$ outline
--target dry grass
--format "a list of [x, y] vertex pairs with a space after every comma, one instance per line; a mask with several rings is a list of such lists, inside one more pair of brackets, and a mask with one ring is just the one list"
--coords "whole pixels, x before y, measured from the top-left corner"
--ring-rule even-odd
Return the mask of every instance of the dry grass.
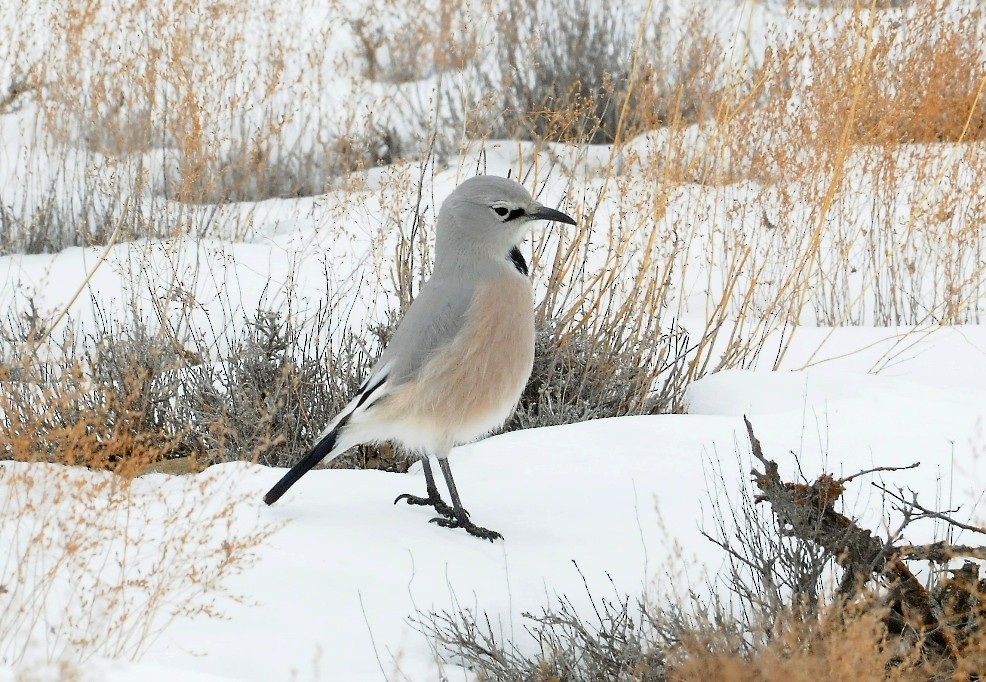
[[888, 665], [891, 655], [878, 614], [849, 611], [834, 607], [809, 620], [781, 616], [772, 627], [772, 635], [768, 642], [749, 651], [730, 651], [721, 638], [710, 637], [708, 633], [686, 633], [681, 640], [681, 649], [676, 653], [682, 662], [672, 667], [666, 679], [684, 682], [712, 679], [771, 682], [785, 680], [796, 682], [821, 679], [840, 680], [858, 680], [868, 682], [929, 680], [928, 674], [908, 666], [892, 667]]
[[[298, 38], [276, 2], [262, 9], [172, 2], [166, 9], [130, 4], [119, 22], [155, 28], [123, 47], [107, 35], [110, 4], [93, 0], [62, 12], [64, 33], [48, 52], [13, 60], [10, 105], [36, 99], [48, 137], [77, 143], [101, 164], [150, 164], [159, 153], [176, 172], [161, 180], [152, 172], [127, 174], [106, 206], [107, 185], [84, 180], [80, 206], [45, 200], [26, 213], [0, 207], [5, 248], [33, 251], [149, 235], [209, 235], [228, 231], [222, 201], [322, 191], [338, 174], [391, 155], [408, 140], [370, 124], [372, 155], [352, 151], [370, 138], [329, 124], [325, 100], [286, 99], [326, 77], [304, 75], [356, 60], [361, 72], [435, 126], [416, 173], [395, 173], [378, 191], [395, 213], [380, 220], [402, 232], [392, 259], [378, 260], [379, 279], [392, 278], [401, 311], [428, 270], [434, 199], [425, 188], [455, 136], [521, 136], [537, 142], [517, 155], [518, 176], [536, 190], [558, 175], [568, 175], [568, 202], [580, 216], [580, 230], [549, 233], [533, 250], [543, 295], [539, 316], [546, 334], [544, 376], [575, 360], [600, 376], [632, 374], [629, 393], [618, 397], [575, 391], [577, 399], [617, 405], [615, 413], [676, 410], [686, 383], [717, 368], [755, 364], [770, 337], [788, 338], [797, 323], [916, 325], [978, 322], [985, 288], [982, 236], [984, 162], [978, 146], [983, 108], [982, 10], [971, 10], [955, 19], [938, 5], [866, 8], [828, 3], [787, 35], [773, 37], [766, 52], [714, 30], [714, 14], [696, 10], [676, 19], [679, 33], [669, 30], [670, 5], [658, 2], [641, 15], [597, 12], [577, 0], [548, 4], [517, 0], [463, 7], [422, 0], [402, 12], [386, 3], [359, 17], [331, 5]], [[351, 49], [322, 62], [301, 53], [313, 35], [324, 39], [335, 19], [356, 39]], [[577, 177], [591, 141], [616, 141], [588, 182]], [[409, 95], [416, 78], [436, 83], [438, 102], [430, 109]], [[158, 199], [220, 202], [219, 206], [170, 210], [163, 221]], [[356, 176], [330, 196], [336, 202], [360, 201]], [[268, 34], [266, 53], [256, 54], [251, 32], [260, 25]], [[87, 65], [77, 57], [89, 41], [101, 47]], [[748, 31], [771, 16], [751, 5]], [[559, 394], [536, 387], [527, 408]], [[611, 412], [576, 408], [555, 414], [594, 416]], [[683, 331], [681, 317], [706, 318]], [[589, 60], [581, 45], [596, 46]], [[412, 48], [425, 59], [408, 60]]]
[[[859, 12], [821, 26], [812, 23], [765, 55], [728, 88], [713, 122], [695, 127], [669, 127], [648, 144], [630, 147], [640, 173], [652, 168], [670, 196], [683, 180], [705, 186], [696, 199], [676, 213], [679, 217], [714, 206], [727, 207], [711, 233], [687, 234], [682, 248], [704, 249], [709, 265], [710, 330], [729, 320], [773, 319], [772, 328], [784, 323], [859, 324], [954, 324], [981, 320], [983, 283], [982, 241], [978, 232], [984, 200], [977, 186], [985, 171], [978, 139], [985, 74], [980, 42], [969, 37], [983, 34], [981, 10], [971, 11], [958, 20], [949, 19], [932, 3], [914, 7], [909, 15]], [[743, 336], [755, 339], [764, 330], [751, 320]], [[682, 229], [671, 222], [664, 229]]]
[[966, 642], [957, 663], [923, 655], [920, 647], [888, 633], [884, 622], [885, 612], [871, 601], [872, 597], [858, 603], [830, 605], [808, 618], [783, 610], [769, 626], [769, 637], [759, 644], [749, 647], [730, 636], [708, 631], [683, 632], [674, 654], [675, 663], [669, 667], [666, 679], [682, 682], [716, 679], [771, 682], [785, 680], [797, 682], [825, 679], [870, 682], [938, 682], [979, 679], [986, 671], [986, 640], [982, 635], [982, 623], [978, 623], [979, 633]]
[[226, 589], [224, 580], [248, 567], [274, 528], [249, 515], [248, 491], [234, 496], [215, 493], [242, 481], [244, 470], [213, 470], [198, 477], [166, 480], [137, 477], [182, 450], [187, 434], [163, 418], [166, 407], [152, 402], [162, 388], [151, 386], [160, 368], [102, 363], [96, 369], [119, 369], [122, 383], [88, 373], [80, 360], [70, 361], [40, 377], [31, 366], [14, 367], [6, 356], [0, 406], [0, 449], [6, 462], [0, 463], [0, 541], [7, 549], [0, 564], [0, 663], [13, 666], [83, 660], [97, 656], [136, 660], [174, 618], [195, 615], [220, 616], [230, 600], [242, 598]]
[[592, 610], [580, 613], [565, 596], [539, 614], [525, 614], [528, 642], [503, 637], [482, 614], [439, 612], [420, 616], [417, 623], [421, 630], [436, 641], [439, 654], [466, 666], [484, 680], [558, 682], [594, 682], [602, 679], [641, 682], [698, 682], [703, 680], [774, 681], [859, 680], [863, 682], [954, 682], [978, 679], [986, 670], [986, 640], [982, 636], [983, 621], [979, 621], [977, 634], [967, 640], [956, 662], [924, 654], [920, 643], [887, 631], [886, 612], [876, 595], [867, 595], [854, 602], [821, 604], [809, 613], [789, 605], [778, 605], [768, 620], [741, 625], [722, 615], [686, 615], [679, 608], [661, 609], [651, 604], [633, 603], [625, 597], [602, 598], [590, 595]]
[[[169, 623], [179, 616], [220, 616], [230, 600], [243, 598], [227, 590], [223, 582], [255, 561], [257, 549], [274, 530], [244, 516], [245, 498], [222, 496], [221, 504], [215, 504], [215, 490], [233, 484], [244, 472], [214, 471], [197, 479], [174, 479], [168, 484], [110, 474], [95, 475], [53, 464], [23, 464], [7, 462], [0, 469], [0, 535], [8, 551], [0, 568], [0, 636], [0, 659], [7, 665], [66, 659], [80, 662], [94, 656], [137, 659]], [[65, 454], [85, 458], [85, 450]]]
[[[171, 201], [207, 204], [320, 194], [353, 170], [399, 159], [403, 143], [388, 122], [357, 114], [340, 115], [341, 101], [326, 95], [336, 89], [334, 56], [312, 54], [311, 44], [336, 44], [345, 4], [309, 3], [301, 12], [295, 4], [274, 1], [262, 7], [215, 1], [205, 3], [171, 0], [166, 3], [52, 0], [44, 3], [23, 2], [8, 4], [3, 11], [9, 20], [0, 62], [6, 77], [0, 85], [0, 114], [31, 109], [33, 116], [19, 134], [32, 140], [23, 159], [25, 184], [15, 198], [0, 203], [0, 247], [5, 252], [35, 252], [106, 242], [118, 220], [124, 223], [123, 238], [166, 237], [213, 232], [219, 228], [206, 212], [189, 212], [194, 220], [165, 225], [148, 217]], [[138, 204], [146, 211], [126, 210]]]
[[489, 12], [490, 2], [479, 3], [475, 9], [468, 4], [446, 0], [420, 0], [410, 3], [393, 0], [383, 0], [368, 7], [345, 8], [346, 20], [356, 40], [362, 75], [369, 80], [396, 83], [416, 81], [441, 73], [461, 70], [476, 59], [483, 43], [474, 21], [478, 14]]
[[[512, 429], [605, 416], [678, 410], [689, 382], [717, 369], [769, 362], [779, 367], [798, 324], [932, 325], [982, 322], [986, 292], [986, 257], [981, 226], [986, 220], [984, 9], [945, 12], [945, 3], [799, 1], [786, 9], [801, 23], [771, 34], [768, 3], [744, 3], [735, 34], [725, 35], [713, 11], [673, 15], [673, 3], [655, 2], [645, 12], [601, 11], [583, 0], [380, 3], [358, 16], [343, 3], [285, 3], [50, 1], [39, 11], [27, 0], [9, 5], [0, 113], [37, 108], [26, 167], [57, 166], [58, 176], [26, 171], [22, 195], [0, 202], [0, 251], [35, 252], [148, 237], [240, 237], [254, 228], [250, 211], [232, 221], [229, 203], [332, 192], [323, 204], [330, 211], [379, 197], [381, 234], [367, 277], [391, 286], [394, 316], [404, 309], [429, 271], [436, 206], [430, 180], [459, 157], [462, 177], [482, 168], [483, 151], [496, 137], [520, 138], [513, 176], [578, 217], [578, 229], [548, 231], [530, 249], [540, 300], [538, 366]], [[76, 464], [116, 471], [79, 488], [66, 470], [9, 468], [5, 505], [40, 484], [81, 505], [64, 537], [40, 545], [61, 564], [22, 554], [41, 589], [93, 567], [70, 567], [76, 544], [110, 542], [110, 527], [82, 523], [97, 503], [127, 510], [132, 475], [176, 458], [193, 465], [236, 458], [282, 465], [294, 459], [357, 383], [394, 318], [387, 319], [367, 346], [342, 334], [331, 348], [307, 335], [313, 321], [259, 312], [230, 349], [185, 343], [166, 332], [149, 332], [136, 317], [106, 322], [102, 339], [59, 356], [55, 345], [4, 359], [3, 458]], [[686, 657], [670, 680], [734, 674], [735, 679], [805, 678], [853, 670], [861, 679], [911, 679], [906, 667], [882, 670], [884, 647], [867, 618], [841, 619], [831, 612], [810, 623], [794, 623], [759, 650]], [[100, 638], [127, 653], [140, 650], [150, 616], [126, 612]], [[363, 450], [348, 464], [400, 468], [392, 453]], [[23, 628], [31, 596], [0, 620], [0, 633]], [[370, 184], [361, 169], [416, 157]], [[36, 318], [19, 343], [37, 339], [48, 320]], [[237, 562], [261, 536], [246, 535]], [[175, 600], [162, 582], [157, 606]], [[694, 653], [712, 646], [693, 637]], [[218, 329], [242, 322], [212, 319]]]
[[[90, 179], [69, 208], [60, 199], [1, 209], [5, 249], [35, 251], [106, 240], [122, 222], [122, 237], [212, 233], [225, 229], [205, 211], [170, 225], [147, 218], [157, 213], [144, 194], [198, 203], [319, 193], [351, 169], [430, 148], [438, 162], [459, 151], [460, 133], [472, 137], [515, 136], [547, 144], [616, 141], [598, 197], [583, 196], [589, 221], [600, 205], [618, 202], [620, 243], [605, 244], [612, 269], [626, 271], [629, 250], [650, 249], [644, 257], [687, 275], [662, 244], [671, 233], [681, 253], [706, 252], [710, 322], [695, 339], [714, 339], [738, 359], [756, 356], [762, 336], [791, 323], [858, 324], [950, 324], [980, 321], [982, 292], [981, 197], [983, 104], [982, 11], [945, 14], [940, 3], [876, 6], [875, 13], [849, 3], [826, 3], [790, 35], [766, 37], [772, 48], [760, 54], [743, 34], [727, 37], [713, 31], [714, 15], [698, 10], [679, 20], [679, 33], [668, 30], [669, 5], [657, 2], [643, 15], [596, 12], [576, 0], [548, 4], [517, 0], [463, 7], [423, 0], [400, 13], [384, 4], [357, 18], [332, 5], [301, 35], [329, 42], [331, 21], [347, 27], [357, 42], [331, 66], [354, 61], [415, 119], [439, 132], [417, 142], [372, 116], [357, 127], [357, 111], [341, 127], [327, 119], [329, 103], [303, 95], [331, 64], [314, 62], [275, 3], [265, 10], [174, 3], [166, 11], [136, 3], [121, 21], [155, 28], [121, 51], [107, 40], [107, 7], [94, 0], [64, 12], [64, 38], [47, 54], [24, 57], [12, 66], [11, 102], [34, 98], [42, 106], [45, 129], [56, 140], [80, 140], [95, 165], [124, 163], [132, 172], [109, 206], [93, 198], [107, 189]], [[708, 233], [681, 228], [680, 217], [736, 202]], [[649, 198], [626, 205], [620, 174], [647, 177]], [[665, 306], [678, 293], [656, 279], [639, 285]], [[611, 226], [591, 222], [580, 238], [598, 247]], [[673, 202], [679, 188], [693, 182], [706, 188], [683, 205]], [[435, 102], [411, 93], [417, 78], [436, 84]], [[267, 53], [257, 55], [250, 30], [265, 24]], [[83, 43], [103, 46], [89, 64], [78, 58]], [[651, 144], [638, 144], [637, 134], [657, 128]], [[772, 19], [754, 6], [748, 22]], [[160, 154], [166, 177], [148, 169]], [[573, 199], [596, 188], [573, 186]], [[962, 142], [943, 155], [940, 142]], [[574, 257], [584, 256], [588, 248], [565, 248]], [[859, 197], [859, 186], [872, 188], [873, 196]], [[484, 25], [500, 28], [480, 39]], [[591, 60], [580, 46], [594, 44]], [[705, 357], [695, 367], [715, 366]]]
[[57, 37], [41, 60], [37, 76], [43, 96], [39, 99], [46, 132], [62, 142], [69, 141], [111, 161], [139, 154], [163, 155], [164, 186], [155, 189], [166, 197], [194, 203], [321, 193], [334, 173], [351, 168], [360, 158], [359, 142], [337, 134], [303, 149], [291, 143], [293, 126], [317, 125], [321, 104], [316, 100], [302, 110], [290, 101], [300, 88], [302, 68], [300, 47], [292, 41], [301, 18], [276, 6], [254, 7], [215, 0], [205, 3], [174, 0], [164, 3], [118, 3], [111, 0], [89, 0], [85, 2], [51, 3], [51, 21]]

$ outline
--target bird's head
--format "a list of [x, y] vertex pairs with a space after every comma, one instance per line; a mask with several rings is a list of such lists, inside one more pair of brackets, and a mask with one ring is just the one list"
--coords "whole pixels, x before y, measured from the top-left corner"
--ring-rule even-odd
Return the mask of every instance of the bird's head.
[[528, 191], [518, 182], [498, 176], [476, 176], [461, 183], [446, 199], [439, 213], [436, 242], [436, 267], [441, 261], [462, 258], [509, 258], [510, 254], [524, 239], [532, 222], [541, 220], [575, 224], [574, 219], [562, 212], [545, 206], [533, 199]]

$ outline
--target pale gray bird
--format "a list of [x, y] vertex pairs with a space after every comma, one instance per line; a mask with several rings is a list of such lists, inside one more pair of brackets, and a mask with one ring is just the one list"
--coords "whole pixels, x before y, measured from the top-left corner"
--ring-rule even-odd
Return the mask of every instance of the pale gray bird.
[[[528, 275], [528, 267], [518, 247], [526, 235], [531, 221], [542, 220], [576, 224], [570, 216], [536, 202], [521, 184], [503, 177], [479, 176], [464, 181], [445, 200], [438, 215], [433, 274], [408, 309], [388, 345], [355, 396], [322, 433], [312, 451], [285, 474], [263, 498], [268, 505], [278, 500], [300, 477], [325, 458], [332, 459], [356, 444], [391, 441], [422, 457], [428, 496], [401, 495], [394, 501], [434, 507], [440, 516], [431, 520], [445, 527], [462, 528], [475, 536], [491, 540], [502, 537], [499, 533], [473, 524], [462, 505], [447, 459], [453, 446], [473, 440], [501, 426], [512, 413], [531, 374], [535, 340], [533, 290]], [[441, 499], [428, 458], [437, 458], [452, 500], [451, 508]]]

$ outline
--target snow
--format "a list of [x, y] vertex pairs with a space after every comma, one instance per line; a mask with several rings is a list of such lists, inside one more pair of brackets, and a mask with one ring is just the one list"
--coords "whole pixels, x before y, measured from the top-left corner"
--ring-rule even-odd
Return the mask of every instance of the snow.
[[[725, 554], [702, 534], [715, 528], [714, 507], [749, 490], [752, 463], [742, 416], [747, 416], [786, 480], [921, 463], [917, 469], [873, 474], [850, 484], [844, 510], [878, 533], [899, 520], [875, 483], [914, 490], [925, 504], [952, 509], [959, 520], [986, 525], [986, 326], [926, 324], [934, 315], [915, 314], [919, 326], [877, 326], [868, 296], [847, 294], [830, 309], [806, 307], [797, 327], [771, 328], [757, 363], [709, 374], [689, 385], [685, 414], [607, 419], [500, 435], [457, 448], [450, 459], [465, 504], [476, 522], [504, 534], [493, 544], [429, 523], [430, 510], [392, 502], [399, 494], [425, 490], [419, 465], [406, 475], [376, 471], [314, 470], [274, 506], [264, 506], [261, 496], [284, 472], [244, 463], [218, 465], [196, 476], [147, 475], [133, 482], [123, 518], [101, 513], [117, 490], [108, 474], [0, 461], [0, 547], [26, 547], [32, 570], [21, 572], [15, 554], [0, 557], [0, 592], [33, 614], [0, 649], [0, 681], [29, 679], [121, 682], [182, 679], [194, 682], [304, 680], [471, 680], [471, 675], [420, 630], [423, 613], [467, 610], [519, 645], [536, 652], [522, 616], [565, 598], [585, 609], [589, 593], [686, 602], [690, 594], [706, 595], [722, 576]], [[166, 323], [213, 349], [218, 360], [246, 319], [260, 309], [291, 310], [301, 320], [313, 320], [321, 305], [337, 311], [346, 324], [321, 332], [330, 336], [381, 318], [395, 298], [387, 264], [418, 213], [427, 238], [442, 199], [475, 170], [524, 178], [545, 205], [591, 207], [609, 180], [612, 156], [617, 170], [594, 216], [600, 233], [587, 251], [584, 276], [607, 265], [605, 246], [623, 223], [648, 224], [666, 240], [675, 321], [700, 334], [721, 297], [733, 248], [750, 248], [752, 264], [723, 305], [733, 315], [744, 306], [748, 279], [755, 307], [770, 299], [790, 246], [781, 235], [805, 236], [799, 229], [758, 230], [750, 215], [781, 225], [815, 225], [807, 201], [784, 202], [776, 195], [804, 196], [818, 183], [771, 188], [750, 180], [717, 187], [681, 183], [656, 202], [652, 159], [679, 145], [694, 160], [725, 144], [718, 132], [698, 126], [644, 134], [620, 148], [535, 145], [507, 140], [468, 141], [432, 169], [405, 162], [353, 175], [353, 186], [306, 198], [191, 207], [162, 198], [171, 149], [122, 160], [72, 149], [46, 155], [51, 139], [35, 140], [38, 112], [30, 107], [0, 118], [0, 194], [4, 205], [27, 210], [53, 186], [71, 214], [83, 185], [99, 210], [120, 211], [112, 190], [139, 168], [146, 186], [137, 209], [146, 221], [186, 228], [179, 237], [126, 241], [111, 246], [0, 256], [0, 307], [13, 319], [32, 305], [46, 315], [65, 311], [51, 337], [92, 331], [100, 313], [124, 311], [153, 325]], [[914, 144], [897, 151], [901, 202], [885, 206], [886, 192], [868, 185], [875, 154], [859, 149], [845, 163], [854, 192], [832, 207], [823, 241], [860, 229], [879, 211], [893, 224], [907, 225], [920, 172], [945, 178], [974, 205], [986, 192], [955, 148]], [[140, 589], [117, 602], [92, 597], [119, 576], [166, 586], [185, 564], [217, 565], [226, 541], [256, 538], [246, 562], [202, 603], [173, 593], [145, 634], [128, 629], [143, 605]], [[318, 92], [322, 109], [343, 118], [362, 107], [394, 119], [407, 136], [420, 124], [394, 104], [429, 97], [435, 78], [398, 86], [412, 92], [401, 98], [379, 83], [369, 88], [344, 73]], [[753, 29], [739, 58], [758, 63], [772, 31], [793, 37], [812, 11], [781, 21], [774, 2], [713, 14], [715, 29], [728, 43], [739, 24]], [[54, 565], [75, 518], [98, 518], [90, 544], [41, 597], [30, 589]], [[558, 231], [531, 239], [539, 293]], [[827, 262], [818, 287], [861, 286], [862, 273], [829, 278]], [[948, 282], [920, 269], [912, 275], [918, 295]], [[911, 542], [931, 541], [941, 529], [930, 522], [907, 530]], [[979, 320], [986, 304], [981, 295], [962, 301], [964, 319]], [[286, 149], [310, 132], [293, 119], [284, 128]], [[862, 238], [842, 259], [863, 268], [867, 254]], [[955, 266], [963, 273], [983, 267], [961, 248]], [[312, 28], [295, 36], [302, 45], [318, 36], [319, 17], [310, 17]], [[911, 250], [943, 248], [930, 238], [906, 241]], [[83, 656], [77, 638], [98, 636], [102, 639]], [[941, 233], [967, 228], [960, 214]], [[429, 262], [426, 238], [414, 257]], [[357, 89], [352, 111], [339, 106]], [[969, 155], [983, 154], [982, 144], [963, 147]], [[614, 287], [614, 300], [636, 293]], [[861, 326], [819, 326], [836, 320]], [[754, 205], [753, 214], [729, 209]], [[346, 41], [331, 42], [340, 55]]]
[[[277, 527], [257, 550], [257, 562], [227, 582], [228, 590], [245, 601], [222, 600], [221, 619], [177, 617], [153, 642], [137, 664], [107, 670], [104, 663], [87, 664], [86, 673], [105, 680], [151, 679], [157, 669], [237, 680], [338, 679], [436, 679], [439, 669], [451, 679], [470, 679], [467, 672], [441, 660], [413, 620], [423, 612], [464, 609], [488, 616], [494, 628], [525, 645], [522, 614], [555, 602], [562, 594], [587, 607], [584, 577], [593, 593], [682, 597], [714, 581], [724, 562], [721, 551], [700, 534], [711, 529], [711, 500], [720, 487], [737, 496], [751, 466], [741, 415], [749, 415], [766, 454], [779, 462], [783, 476], [814, 476], [824, 470], [840, 476], [874, 466], [922, 465], [917, 470], [878, 475], [849, 489], [847, 509], [871, 529], [891, 525], [892, 515], [868, 480], [912, 488], [927, 502], [943, 502], [974, 523], [986, 522], [986, 468], [983, 464], [983, 418], [986, 412], [986, 366], [981, 357], [984, 329], [968, 327], [957, 344], [958, 332], [925, 339], [922, 355], [897, 365], [895, 375], [868, 374], [851, 366], [859, 359], [834, 360], [805, 371], [724, 371], [697, 381], [689, 390], [689, 414], [611, 419], [505, 434], [455, 449], [451, 460], [464, 501], [477, 523], [499, 530], [506, 540], [492, 544], [428, 523], [431, 510], [391, 503], [401, 492], [423, 493], [424, 482], [419, 467], [406, 476], [376, 471], [315, 470], [302, 479], [276, 506], [265, 508], [260, 497], [282, 472], [245, 464], [214, 466], [212, 478], [152, 476], [136, 481], [134, 495], [149, 501], [180, 498], [196, 486], [207, 486], [192, 500], [235, 497], [236, 517]], [[835, 345], [861, 347], [874, 342], [874, 329], [846, 329], [831, 334]], [[912, 542], [930, 540], [935, 529], [929, 524], [907, 534]], [[947, 369], [957, 363], [967, 370], [961, 381], [953, 382]]]

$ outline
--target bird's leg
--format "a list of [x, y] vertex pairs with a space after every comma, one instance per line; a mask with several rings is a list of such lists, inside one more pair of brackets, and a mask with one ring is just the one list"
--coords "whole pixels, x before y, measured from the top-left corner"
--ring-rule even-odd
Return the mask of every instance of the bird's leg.
[[441, 457], [439, 463], [452, 500], [452, 506], [451, 513], [431, 519], [430, 521], [446, 528], [462, 528], [470, 534], [480, 538], [489, 540], [502, 539], [502, 535], [495, 531], [475, 525], [469, 518], [469, 514], [463, 507], [456, 488], [447, 459]]
[[428, 457], [427, 456], [422, 458], [422, 463], [426, 480], [427, 497], [423, 497], [412, 495], [407, 493], [400, 495], [395, 499], [394, 504], [402, 500], [406, 501], [409, 505], [429, 506], [433, 507], [437, 513], [445, 517], [453, 517], [453, 508], [449, 507], [442, 499], [438, 490]]

